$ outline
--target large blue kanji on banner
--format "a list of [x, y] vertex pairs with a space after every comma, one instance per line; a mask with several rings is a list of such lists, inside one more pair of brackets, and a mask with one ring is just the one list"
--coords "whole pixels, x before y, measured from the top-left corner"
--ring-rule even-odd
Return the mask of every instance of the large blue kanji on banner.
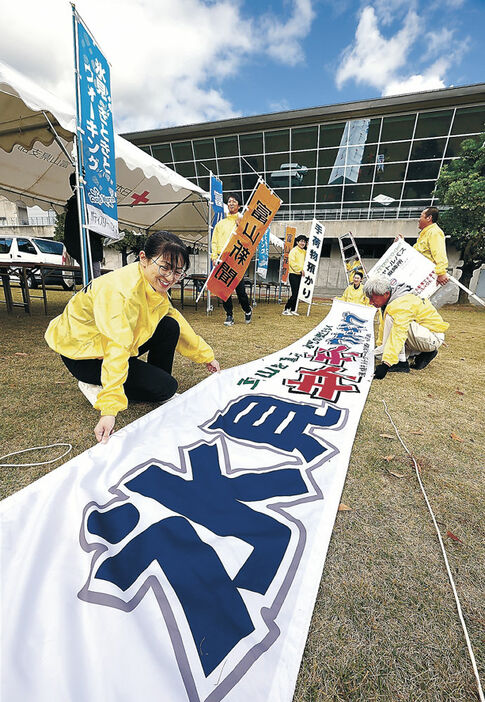
[[114, 137], [110, 85], [110, 70], [109, 65], [90, 33], [86, 29], [77, 13], [75, 13], [76, 54], [78, 71], [78, 135], [79, 139], [78, 156], [83, 169], [84, 189], [88, 229], [111, 238], [117, 238], [118, 233], [116, 189], [116, 175]]

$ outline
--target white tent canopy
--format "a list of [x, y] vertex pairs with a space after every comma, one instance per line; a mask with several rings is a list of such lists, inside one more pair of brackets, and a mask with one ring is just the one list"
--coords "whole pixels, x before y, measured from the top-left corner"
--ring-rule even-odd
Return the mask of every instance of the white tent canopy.
[[[50, 122], [67, 152], [71, 154], [75, 124], [75, 112], [73, 108], [4, 63], [0, 61], [0, 193], [10, 200], [21, 201], [28, 206], [38, 205], [44, 209], [53, 209], [60, 212], [72, 193], [69, 184], [69, 175], [73, 169], [68, 157], [56, 140]], [[115, 135], [116, 169], [118, 196], [118, 212], [120, 227], [141, 231], [167, 229], [177, 233], [185, 240], [206, 242], [209, 195], [198, 187], [120, 136]]]

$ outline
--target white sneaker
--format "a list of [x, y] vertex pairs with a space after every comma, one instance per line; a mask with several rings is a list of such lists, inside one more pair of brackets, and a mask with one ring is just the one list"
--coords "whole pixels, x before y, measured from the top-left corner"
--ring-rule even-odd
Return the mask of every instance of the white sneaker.
[[289, 309], [285, 309], [282, 313], [283, 316], [291, 316], [292, 314], [292, 313]]
[[78, 381], [78, 386], [80, 390], [86, 398], [90, 403], [93, 407], [97, 399], [98, 394], [102, 389], [102, 385], [96, 385], [87, 383], [82, 381]]
[[296, 316], [300, 316], [298, 312], [295, 311], [291, 311], [291, 315]]

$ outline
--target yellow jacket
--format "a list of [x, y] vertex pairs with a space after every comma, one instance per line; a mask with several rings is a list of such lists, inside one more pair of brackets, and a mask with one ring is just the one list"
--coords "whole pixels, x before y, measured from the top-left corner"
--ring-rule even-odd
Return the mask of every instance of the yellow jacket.
[[410, 324], [414, 321], [420, 324], [432, 332], [444, 332], [450, 326], [442, 318], [429, 300], [421, 298], [411, 293], [403, 295], [388, 303], [381, 318], [377, 342], [377, 347], [382, 344], [385, 319], [388, 314], [393, 318], [393, 324], [384, 349], [382, 360], [390, 365], [397, 364], [398, 356], [406, 340]]
[[350, 284], [345, 290], [343, 294], [339, 299], [346, 302], [350, 302], [369, 306], [369, 299], [364, 295], [363, 286], [362, 284], [356, 289], [353, 284]]
[[364, 275], [364, 270], [362, 264], [360, 260], [351, 260], [346, 263], [346, 267], [348, 275], [348, 279], [351, 284], [353, 281], [354, 273], [358, 272], [362, 275]]
[[230, 215], [230, 214], [218, 222], [215, 227], [213, 232], [211, 246], [211, 260], [216, 261], [219, 255], [223, 250], [237, 224], [238, 218], [238, 214]]
[[428, 259], [435, 263], [435, 272], [438, 276], [447, 272], [448, 262], [446, 250], [444, 233], [436, 223], [432, 223], [421, 230], [417, 241], [413, 247]]
[[69, 358], [77, 360], [103, 358], [101, 377], [102, 389], [99, 393], [95, 406], [104, 415], [115, 415], [127, 407], [127, 399], [122, 388], [128, 373], [128, 359], [138, 355], [138, 348], [152, 336], [160, 320], [166, 315], [175, 319], [180, 327], [180, 337], [176, 348], [183, 355], [198, 363], [209, 362], [214, 359], [214, 353], [205, 341], [195, 333], [187, 321], [172, 305], [166, 294], [156, 293], [145, 278], [138, 263], [134, 263], [93, 280], [86, 290], [79, 291], [69, 302], [62, 314], [51, 321], [45, 334], [46, 341], [53, 350]]
[[290, 252], [288, 258], [289, 268], [289, 272], [295, 274], [299, 274], [301, 275], [303, 268], [306, 256], [306, 249], [301, 249], [297, 244]]

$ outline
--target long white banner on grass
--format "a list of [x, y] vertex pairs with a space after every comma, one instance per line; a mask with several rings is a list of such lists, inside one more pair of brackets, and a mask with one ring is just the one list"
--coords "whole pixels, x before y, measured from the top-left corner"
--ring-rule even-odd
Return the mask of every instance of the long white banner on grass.
[[329, 315], [311, 332], [288, 348], [256, 361], [213, 375], [197, 386], [116, 433], [106, 445], [97, 445], [1, 503], [2, 698], [11, 702], [185, 702], [287, 702], [291, 700], [357, 426], [371, 382], [373, 367], [373, 308], [335, 301]]

